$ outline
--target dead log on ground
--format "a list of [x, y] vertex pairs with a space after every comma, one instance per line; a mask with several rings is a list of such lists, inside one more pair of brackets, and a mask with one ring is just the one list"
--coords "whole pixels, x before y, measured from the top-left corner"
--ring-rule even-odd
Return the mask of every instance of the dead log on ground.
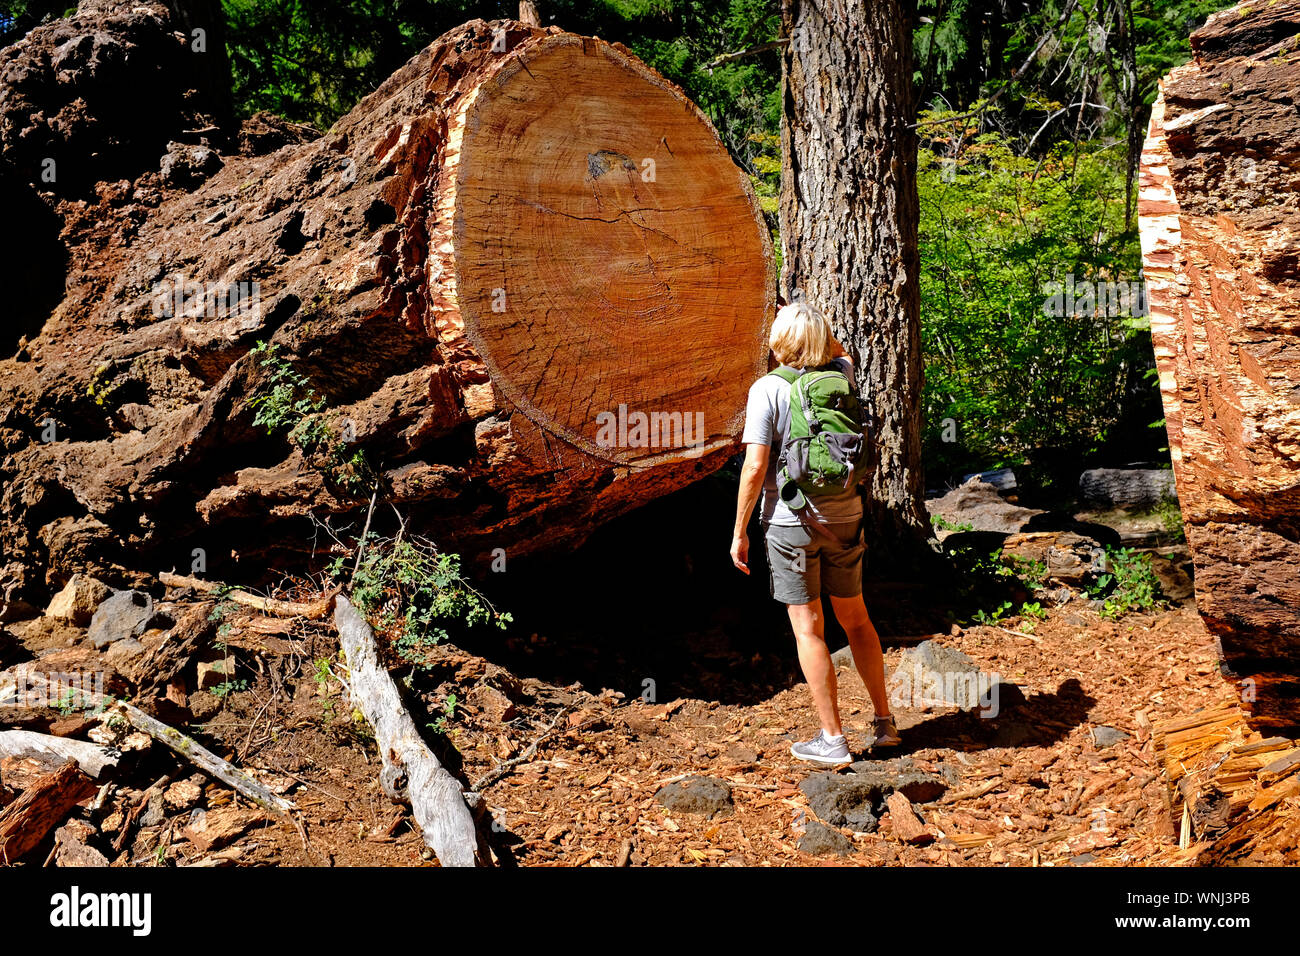
[[161, 571], [158, 576], [161, 583], [168, 587], [193, 589], [203, 593], [219, 595], [221, 599], [252, 608], [273, 616], [318, 619], [328, 615], [338, 590], [327, 591], [320, 599], [309, 602], [294, 602], [270, 598], [255, 594], [217, 582]]
[[24, 730], [0, 730], [0, 757], [13, 757], [31, 754], [44, 754], [75, 761], [83, 771], [93, 778], [99, 779], [106, 769], [110, 770], [116, 767], [117, 759], [104, 749], [93, 743], [74, 739], [52, 736]]
[[342, 596], [337, 597], [334, 617], [349, 671], [349, 685], [353, 700], [373, 729], [383, 765], [380, 781], [389, 796], [409, 803], [426, 843], [433, 849], [442, 866], [473, 866], [488, 862], [482, 858], [474, 817], [462, 794], [461, 785], [442, 765], [424, 742], [389, 673], [380, 662], [373, 632], [361, 614]]

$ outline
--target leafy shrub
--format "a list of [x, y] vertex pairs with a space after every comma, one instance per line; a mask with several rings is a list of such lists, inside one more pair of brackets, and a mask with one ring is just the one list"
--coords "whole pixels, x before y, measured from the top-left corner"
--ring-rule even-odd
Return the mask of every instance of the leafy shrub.
[[[504, 630], [513, 618], [508, 612], [500, 612], [460, 574], [460, 556], [438, 551], [432, 542], [419, 538], [384, 539], [372, 533], [365, 538], [363, 557], [352, 580], [352, 597], [355, 604], [393, 637], [393, 647], [404, 661], [420, 668], [426, 667], [428, 650], [449, 636], [446, 626], [457, 623], [468, 626], [490, 624]], [[346, 557], [339, 557], [330, 570], [335, 577], [341, 577], [350, 565]]]
[[1089, 590], [1091, 596], [1104, 601], [1100, 614], [1106, 618], [1116, 618], [1132, 611], [1146, 611], [1163, 604], [1160, 582], [1153, 568], [1151, 555], [1128, 548], [1117, 549], [1107, 548], [1108, 572], [1101, 575]]

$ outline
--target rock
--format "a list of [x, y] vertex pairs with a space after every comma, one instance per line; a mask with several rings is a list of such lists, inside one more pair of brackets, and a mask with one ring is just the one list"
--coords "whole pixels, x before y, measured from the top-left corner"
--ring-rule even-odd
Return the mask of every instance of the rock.
[[[1034, 516], [1044, 514], [1041, 510], [1025, 508], [1007, 502], [994, 485], [981, 481], [977, 477], [950, 491], [941, 497], [929, 499], [925, 503], [930, 514], [939, 516], [950, 525], [968, 526], [971, 530], [1008, 533], [1023, 530]], [[939, 536], [952, 531], [952, 528], [938, 528]]]
[[1167, 500], [1176, 499], [1173, 470], [1165, 468], [1101, 468], [1085, 470], [1079, 478], [1079, 497], [1086, 503], [1095, 507], [1108, 508], [1148, 508], [1156, 506]]
[[101, 604], [92, 617], [89, 628], [89, 639], [96, 648], [102, 649], [113, 643], [127, 638], [140, 636], [161, 617], [155, 609], [153, 598], [146, 593], [134, 590], [116, 592]]
[[1255, 730], [1292, 733], [1300, 723], [1300, 455], [1300, 364], [1296, 360], [1295, 330], [1300, 326], [1300, 194], [1292, 158], [1300, 152], [1300, 115], [1291, 105], [1300, 86], [1300, 61], [1287, 51], [1300, 26], [1300, 0], [1280, 0], [1274, 3], [1245, 3], [1213, 15], [1192, 35], [1193, 61], [1170, 72], [1153, 107], [1140, 173], [1139, 219], [1151, 328], [1179, 503], [1195, 568], [1196, 604], [1208, 629], [1220, 640], [1225, 664], [1251, 682], [1242, 697]]
[[198, 662], [196, 666], [196, 689], [201, 691], [208, 690], [233, 680], [236, 667], [236, 660], [234, 654], [223, 654], [223, 655]]
[[1117, 744], [1129, 739], [1129, 734], [1110, 726], [1100, 725], [1093, 728], [1093, 736], [1097, 749], [1103, 749]]
[[220, 156], [213, 150], [205, 146], [193, 146], [170, 141], [160, 163], [160, 177], [166, 185], [187, 189], [192, 189], [217, 172], [224, 164]]
[[513, 719], [517, 712], [515, 704], [506, 693], [494, 686], [487, 684], [481, 684], [472, 688], [468, 695], [468, 702], [480, 711], [484, 716], [493, 721], [499, 723]]
[[734, 808], [730, 786], [724, 781], [712, 777], [696, 776], [666, 784], [655, 793], [655, 800], [667, 809], [685, 813], [700, 814], [710, 818], [731, 813]]
[[847, 855], [853, 848], [852, 842], [842, 833], [817, 821], [806, 821], [803, 834], [798, 841], [798, 850], [815, 855]]
[[973, 660], [963, 653], [932, 640], [928, 640], [901, 652], [898, 663], [886, 683], [892, 706], [906, 708], [954, 706], [964, 709], [989, 708], [998, 704], [1003, 686], [1008, 687], [997, 674], [984, 673]]
[[137, 821], [138, 826], [142, 828], [156, 826], [162, 823], [165, 819], [164, 810], [164, 794], [155, 791], [150, 797], [147, 805], [140, 815]]
[[112, 643], [104, 653], [105, 660], [111, 663], [120, 670], [126, 671], [130, 663], [142, 655], [145, 649], [144, 644], [136, 638], [130, 637]]
[[832, 826], [849, 828], [859, 832], [871, 832], [875, 830], [889, 794], [900, 792], [914, 803], [925, 803], [937, 799], [947, 791], [948, 783], [944, 778], [910, 768], [910, 763], [894, 763], [892, 769], [883, 762], [864, 762], [853, 763], [850, 773], [821, 772], [813, 774], [801, 781], [800, 788], [808, 798], [810, 807], [819, 819]]
[[45, 612], [45, 616], [68, 621], [78, 626], [85, 627], [90, 621], [99, 605], [112, 594], [112, 589], [95, 578], [82, 574], [74, 574], [60, 592], [52, 599]]

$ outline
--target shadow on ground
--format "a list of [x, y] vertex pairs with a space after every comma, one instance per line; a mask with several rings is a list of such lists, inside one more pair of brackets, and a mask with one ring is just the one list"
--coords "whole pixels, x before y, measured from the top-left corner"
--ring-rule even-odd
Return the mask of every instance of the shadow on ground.
[[[589, 691], [610, 688], [634, 699], [652, 686], [657, 702], [689, 697], [742, 705], [757, 703], [802, 681], [784, 608], [771, 599], [761, 534], [756, 522], [751, 522], [750, 576], [732, 567], [729, 550], [737, 478], [722, 472], [604, 525], [581, 547], [570, 553], [509, 562], [505, 573], [490, 576], [484, 587], [498, 608], [512, 612], [515, 620], [506, 636], [482, 631], [458, 637], [457, 643], [521, 674], [564, 685], [580, 680]], [[947, 632], [948, 620], [913, 584], [870, 581], [866, 599], [886, 643], [913, 643], [934, 632]], [[834, 650], [845, 644], [842, 629], [831, 622], [827, 641]]]

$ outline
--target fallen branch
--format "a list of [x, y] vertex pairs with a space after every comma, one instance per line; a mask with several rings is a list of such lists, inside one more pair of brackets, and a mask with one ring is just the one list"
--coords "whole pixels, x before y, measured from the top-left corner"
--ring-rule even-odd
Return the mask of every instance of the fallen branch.
[[479, 792], [485, 788], [494, 784], [507, 775], [512, 768], [531, 759], [535, 754], [540, 744], [554, 731], [565, 714], [574, 706], [569, 704], [563, 706], [550, 724], [532, 743], [527, 749], [520, 754], [500, 764], [491, 771], [484, 775], [471, 786], [471, 792]]
[[409, 802], [426, 844], [431, 847], [443, 866], [473, 866], [487, 862], [481, 853], [474, 819], [457, 780], [443, 767], [421, 737], [389, 673], [380, 663], [373, 632], [361, 614], [340, 594], [335, 603], [334, 619], [350, 672], [351, 698], [373, 728], [383, 764], [381, 783], [387, 793]]
[[[114, 712], [131, 726], [165, 745], [211, 776], [225, 784], [257, 805], [274, 812], [283, 814], [293, 807], [292, 802], [278, 796], [237, 768], [208, 750], [191, 737], [150, 716], [129, 703], [114, 700], [102, 694], [83, 692], [83, 701], [110, 713]], [[17, 692], [14, 686], [2, 685], [0, 689], [0, 701]], [[37, 674], [28, 674], [24, 679], [49, 686], [49, 680]]]
[[782, 38], [777, 40], [763, 43], [750, 48], [721, 55], [703, 66], [705, 70], [711, 70], [721, 65], [764, 52], [789, 45], [790, 41], [788, 38]]
[[311, 602], [293, 602], [259, 596], [218, 582], [207, 581], [190, 576], [184, 576], [169, 572], [161, 572], [158, 577], [165, 586], [179, 588], [189, 588], [206, 593], [220, 593], [223, 599], [262, 611], [273, 616], [318, 619], [327, 615], [336, 596], [341, 589], [332, 589], [319, 599]]
[[259, 782], [205, 748], [191, 737], [167, 725], [125, 702], [117, 702], [111, 706], [110, 711], [116, 711], [133, 727], [145, 733], [187, 759], [208, 774], [236, 791], [255, 804], [273, 812], [284, 814], [293, 807], [292, 802], [274, 794]]
[[47, 754], [76, 761], [82, 771], [97, 780], [106, 769], [116, 768], [117, 760], [107, 750], [87, 741], [52, 736], [24, 730], [8, 730], [0, 732], [0, 757], [13, 757], [36, 753]]

